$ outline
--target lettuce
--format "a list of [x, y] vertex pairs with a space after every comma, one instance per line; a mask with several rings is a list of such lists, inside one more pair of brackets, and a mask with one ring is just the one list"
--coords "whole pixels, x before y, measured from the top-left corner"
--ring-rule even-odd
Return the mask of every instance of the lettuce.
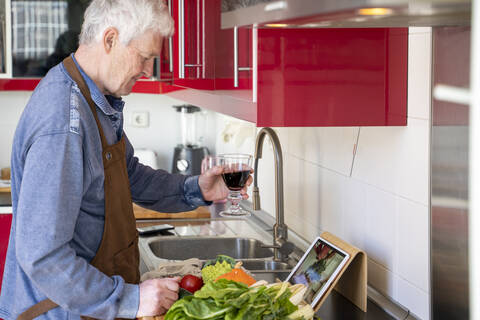
[[206, 283], [213, 281], [218, 277], [222, 275], [231, 271], [232, 269], [231, 264], [226, 261], [221, 261], [223, 262], [218, 262], [217, 261], [215, 265], [210, 265], [205, 267], [201, 270], [203, 282]]
[[208, 267], [206, 266], [214, 265], [219, 262], [221, 263], [225, 261], [230, 264], [230, 266], [233, 268], [235, 266], [236, 262], [237, 261], [233, 258], [229, 256], [225, 255], [217, 255], [217, 257], [215, 259], [209, 260], [206, 261], [203, 267]]
[[204, 319], [249, 320], [256, 320], [260, 319], [271, 320], [276, 319], [280, 320], [285, 319], [290, 319], [289, 315], [294, 314], [299, 308], [289, 300], [292, 294], [291, 291], [282, 284], [267, 286], [248, 287], [244, 284], [229, 280], [223, 279], [216, 281], [207, 283], [192, 296], [186, 297], [175, 302], [165, 316], [165, 320]]

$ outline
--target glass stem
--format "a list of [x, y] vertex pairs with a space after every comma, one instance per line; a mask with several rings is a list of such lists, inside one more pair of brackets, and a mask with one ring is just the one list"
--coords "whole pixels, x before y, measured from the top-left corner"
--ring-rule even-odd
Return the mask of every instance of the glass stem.
[[241, 192], [239, 191], [230, 191], [229, 194], [228, 198], [231, 202], [230, 211], [235, 214], [236, 213], [238, 213], [241, 209], [239, 205], [239, 204], [242, 199]]

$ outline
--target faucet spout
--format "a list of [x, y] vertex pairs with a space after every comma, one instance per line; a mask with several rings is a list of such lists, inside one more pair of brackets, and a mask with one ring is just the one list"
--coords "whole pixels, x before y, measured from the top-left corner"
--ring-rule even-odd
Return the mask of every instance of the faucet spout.
[[258, 161], [262, 156], [263, 143], [267, 135], [272, 142], [275, 161], [275, 214], [276, 222], [273, 228], [273, 245], [271, 246], [274, 250], [274, 260], [281, 260], [281, 253], [278, 249], [285, 243], [288, 237], [288, 228], [284, 221], [284, 204], [283, 181], [283, 159], [281, 147], [279, 139], [274, 130], [266, 127], [261, 129], [256, 138], [254, 162], [254, 176], [253, 199], [253, 210], [260, 210], [260, 195], [258, 185]]

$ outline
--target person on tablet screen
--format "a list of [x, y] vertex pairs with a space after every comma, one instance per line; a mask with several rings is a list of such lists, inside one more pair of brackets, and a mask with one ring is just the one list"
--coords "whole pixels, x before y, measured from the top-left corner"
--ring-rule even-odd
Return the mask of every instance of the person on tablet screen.
[[314, 252], [307, 257], [304, 262], [304, 266], [293, 278], [293, 283], [304, 283], [308, 288], [304, 298], [307, 302], [311, 302], [316, 294], [330, 277], [342, 260], [342, 257], [326, 244], [321, 244], [316, 247]]

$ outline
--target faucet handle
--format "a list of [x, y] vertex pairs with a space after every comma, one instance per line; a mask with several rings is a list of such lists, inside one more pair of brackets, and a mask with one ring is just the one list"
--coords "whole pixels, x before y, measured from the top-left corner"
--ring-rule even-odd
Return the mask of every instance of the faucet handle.
[[260, 245], [260, 247], [265, 248], [270, 248], [277, 249], [283, 256], [287, 256], [294, 251], [295, 246], [293, 243], [285, 241], [286, 242], [282, 242], [282, 244], [278, 245]]

